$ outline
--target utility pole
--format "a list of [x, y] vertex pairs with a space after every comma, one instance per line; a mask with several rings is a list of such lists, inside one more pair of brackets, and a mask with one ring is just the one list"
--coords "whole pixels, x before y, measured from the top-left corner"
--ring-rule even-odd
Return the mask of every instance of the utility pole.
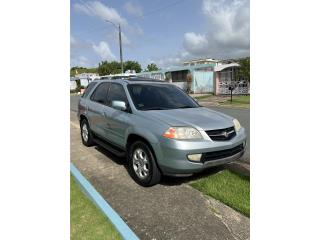
[[122, 49], [122, 44], [121, 31], [121, 27], [120, 22], [118, 25], [113, 22], [109, 21], [110, 20], [105, 20], [105, 21], [110, 23], [114, 25], [118, 30], [119, 34], [119, 42], [120, 54], [121, 70], [122, 75], [124, 72], [123, 60]]
[[119, 39], [120, 53], [121, 68], [122, 75], [124, 73], [123, 60], [122, 50], [122, 46], [121, 31], [121, 27], [119, 22]]

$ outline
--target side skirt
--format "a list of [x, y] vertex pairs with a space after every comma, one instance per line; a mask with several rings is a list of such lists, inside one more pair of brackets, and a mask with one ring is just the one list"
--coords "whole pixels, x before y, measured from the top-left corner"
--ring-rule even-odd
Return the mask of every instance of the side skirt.
[[122, 158], [126, 156], [126, 152], [120, 148], [109, 142], [105, 140], [93, 133], [92, 132], [93, 137], [93, 141], [100, 146], [104, 148], [112, 153], [117, 156]]

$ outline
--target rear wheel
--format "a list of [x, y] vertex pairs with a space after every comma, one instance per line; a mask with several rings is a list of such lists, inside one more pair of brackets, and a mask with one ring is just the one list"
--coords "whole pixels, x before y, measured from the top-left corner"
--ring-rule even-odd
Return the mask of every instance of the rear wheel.
[[128, 165], [130, 173], [133, 179], [140, 185], [145, 187], [154, 185], [160, 182], [161, 177], [161, 173], [158, 168], [156, 162], [155, 158], [149, 146], [145, 143], [141, 141], [137, 141], [132, 144], [129, 149], [128, 160]]
[[82, 143], [86, 146], [88, 147], [94, 145], [94, 144], [91, 131], [87, 120], [85, 119], [84, 118], [81, 122], [80, 126], [81, 128], [81, 133]]

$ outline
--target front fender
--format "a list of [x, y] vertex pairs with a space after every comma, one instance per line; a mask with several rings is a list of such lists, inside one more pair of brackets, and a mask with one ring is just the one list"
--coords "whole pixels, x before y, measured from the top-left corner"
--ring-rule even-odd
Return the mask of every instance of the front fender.
[[151, 144], [156, 144], [160, 141], [159, 140], [155, 133], [152, 132], [147, 130], [146, 129], [141, 127], [133, 126], [128, 129], [126, 135], [126, 141], [124, 142], [127, 142], [129, 135], [134, 134], [139, 136], [145, 139]]

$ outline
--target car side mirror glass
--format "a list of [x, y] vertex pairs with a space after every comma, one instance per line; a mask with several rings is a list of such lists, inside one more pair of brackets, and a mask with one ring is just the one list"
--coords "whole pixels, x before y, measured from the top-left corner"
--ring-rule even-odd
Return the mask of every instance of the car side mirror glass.
[[125, 111], [127, 109], [126, 104], [124, 101], [112, 101], [111, 106], [116, 109], [121, 111]]

